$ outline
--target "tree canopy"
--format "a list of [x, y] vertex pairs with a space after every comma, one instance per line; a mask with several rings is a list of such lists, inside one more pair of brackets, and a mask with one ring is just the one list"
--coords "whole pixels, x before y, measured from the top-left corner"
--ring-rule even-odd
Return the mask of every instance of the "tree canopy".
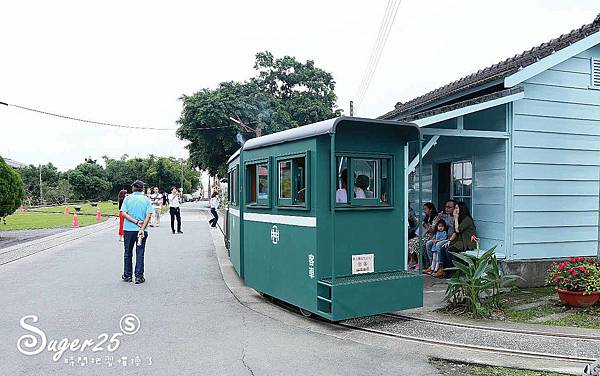
[[[200, 184], [199, 175], [192, 167], [189, 161], [183, 161], [170, 157], [159, 157], [152, 155], [146, 158], [130, 158], [126, 154], [118, 160], [103, 156], [105, 168], [95, 160], [88, 158], [73, 169], [61, 173], [51, 163], [41, 166], [42, 176], [42, 194], [44, 203], [49, 204], [63, 203], [70, 200], [90, 200], [115, 199], [121, 189], [129, 190], [133, 181], [137, 179], [143, 180], [150, 187], [158, 187], [162, 191], [170, 191], [171, 186], [180, 187], [182, 170], [183, 169], [184, 192], [193, 192], [197, 190]], [[26, 200], [28, 204], [41, 204], [39, 180], [40, 167], [31, 165], [19, 171], [26, 188]]]
[[24, 195], [24, 187], [23, 182], [19, 174], [5, 162], [3, 158], [0, 155], [0, 217], [5, 217], [15, 212], [15, 211], [22, 203]]
[[263, 135], [339, 116], [340, 110], [334, 111], [336, 96], [334, 92], [335, 82], [331, 74], [315, 66], [311, 60], [302, 63], [291, 57], [275, 58], [269, 51], [256, 54], [254, 67], [257, 75], [244, 82], [223, 82], [215, 89], [203, 89], [191, 96], [182, 95], [183, 109], [179, 120], [178, 137], [190, 141], [187, 146], [193, 166], [208, 170], [211, 175], [219, 174], [224, 177], [226, 170], [226, 161], [240, 146], [242, 141], [257, 136], [254, 132], [232, 122], [230, 117], [242, 122], [250, 128], [259, 129]]

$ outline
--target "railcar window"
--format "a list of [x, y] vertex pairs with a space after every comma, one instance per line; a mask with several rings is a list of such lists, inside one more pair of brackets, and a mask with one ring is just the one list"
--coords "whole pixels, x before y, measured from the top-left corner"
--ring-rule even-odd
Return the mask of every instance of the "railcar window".
[[257, 183], [256, 174], [256, 165], [248, 165], [246, 169], [247, 173], [247, 203], [251, 204], [257, 202], [257, 198], [256, 181]]
[[305, 204], [306, 200], [306, 183], [305, 166], [306, 162], [304, 157], [294, 159], [295, 183], [295, 195], [294, 202], [300, 204]]
[[291, 169], [292, 163], [290, 159], [286, 161], [280, 161], [278, 165], [279, 165], [279, 199], [292, 199], [292, 174]]
[[385, 204], [389, 204], [390, 202], [390, 164], [389, 159], [385, 158], [381, 160], [381, 184], [380, 201]]
[[368, 157], [338, 156], [336, 166], [336, 205], [341, 207], [368, 206], [390, 206], [392, 202], [392, 159], [389, 157]]
[[378, 160], [370, 159], [354, 159], [353, 166], [353, 197], [356, 199], [368, 199], [377, 198], [377, 180]]
[[228, 200], [230, 204], [236, 206], [238, 201], [237, 196], [238, 198], [238, 187], [237, 168], [235, 168], [229, 172], [228, 177]]
[[251, 204], [265, 206], [270, 206], [269, 195], [270, 190], [269, 185], [269, 162], [262, 162], [254, 164], [250, 164], [246, 166], [246, 177], [245, 181], [246, 191], [246, 204]]
[[348, 165], [348, 157], [337, 157], [336, 170], [336, 177], [337, 184], [336, 191], [336, 204], [348, 204], [347, 185], [348, 181], [347, 177], [348, 175], [347, 171]]
[[308, 152], [306, 155], [278, 161], [278, 205], [283, 206], [295, 206], [306, 207], [307, 195], [307, 167], [306, 169]]
[[256, 173], [258, 177], [258, 201], [267, 201], [269, 197], [268, 196], [269, 189], [268, 182], [268, 164], [264, 163], [265, 164], [258, 164], [256, 167]]

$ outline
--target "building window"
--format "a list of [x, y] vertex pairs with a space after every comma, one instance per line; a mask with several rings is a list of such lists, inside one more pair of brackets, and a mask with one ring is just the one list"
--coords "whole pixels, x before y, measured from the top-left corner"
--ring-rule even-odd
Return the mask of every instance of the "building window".
[[306, 174], [306, 164], [307, 157], [304, 155], [299, 157], [295, 157], [278, 161], [278, 205], [283, 206], [305, 206], [307, 193], [306, 183], [307, 179]]
[[269, 205], [269, 164], [265, 161], [260, 163], [246, 165], [247, 177], [247, 195], [247, 204], [264, 205]]
[[[336, 166], [336, 205], [341, 207], [348, 206], [386, 206], [391, 204], [392, 180], [391, 158], [385, 157], [364, 157], [338, 156]], [[351, 170], [351, 174], [347, 173]]]
[[452, 192], [451, 197], [457, 201], [464, 201], [472, 213], [473, 178], [472, 167], [472, 161], [452, 162], [452, 187], [451, 185]]

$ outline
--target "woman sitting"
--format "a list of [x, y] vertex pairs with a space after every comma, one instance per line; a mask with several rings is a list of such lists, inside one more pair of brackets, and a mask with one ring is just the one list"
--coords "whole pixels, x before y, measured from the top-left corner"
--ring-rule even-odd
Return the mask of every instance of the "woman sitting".
[[421, 225], [416, 229], [415, 233], [417, 236], [409, 240], [408, 244], [409, 254], [409, 261], [408, 265], [409, 269], [419, 269], [418, 261], [420, 251], [419, 247], [419, 235], [422, 239], [422, 247], [424, 248], [427, 242], [432, 238], [436, 231], [437, 218], [437, 211], [433, 203], [428, 202], [423, 205], [423, 211], [424, 217]]
[[431, 275], [435, 277], [443, 277], [445, 274], [444, 267], [452, 267], [452, 254], [449, 252], [465, 252], [463, 251], [474, 249], [476, 245], [474, 241], [470, 238], [476, 233], [476, 228], [474, 222], [467, 205], [463, 202], [459, 202], [453, 212], [454, 226], [454, 233], [449, 242], [443, 245], [439, 250], [439, 258], [440, 264], [437, 271]]

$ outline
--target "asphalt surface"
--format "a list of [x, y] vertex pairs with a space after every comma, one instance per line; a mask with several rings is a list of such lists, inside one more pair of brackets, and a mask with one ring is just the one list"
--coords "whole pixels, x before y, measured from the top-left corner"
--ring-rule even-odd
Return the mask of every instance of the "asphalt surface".
[[[197, 203], [182, 208], [183, 235], [172, 235], [168, 225], [168, 216], [163, 216], [162, 226], [150, 230], [146, 255], [146, 283], [139, 285], [121, 282], [123, 244], [117, 241], [116, 229], [106, 230], [99, 228], [97, 233], [0, 266], [0, 362], [2, 375], [103, 375], [107, 374], [186, 375], [437, 375], [438, 371], [427, 363], [427, 358], [411, 348], [369, 345], [346, 339], [342, 335], [331, 336], [281, 322], [241, 305], [223, 282], [210, 232], [202, 210]], [[25, 351], [39, 351], [43, 336], [20, 326], [20, 320], [27, 315], [37, 315], [39, 322], [25, 322], [43, 331], [47, 341], [46, 349], [38, 354], [26, 356], [18, 351], [17, 344]], [[110, 337], [116, 332], [120, 345], [112, 352], [108, 351], [109, 340], [100, 344], [100, 351], [77, 350], [85, 339], [97, 345], [103, 339], [102, 332]], [[74, 346], [75, 351], [66, 350], [57, 362], [52, 359], [56, 352], [46, 350], [64, 337]], [[133, 314], [139, 318], [139, 330], [133, 334], [119, 335], [137, 326], [126, 319], [122, 330], [119, 325], [122, 315]], [[19, 338], [25, 335], [33, 335], [38, 344]]]
[[56, 234], [71, 230], [68, 228], [55, 228], [53, 229], [22, 230], [0, 230], [0, 249], [19, 244], [29, 241]]

